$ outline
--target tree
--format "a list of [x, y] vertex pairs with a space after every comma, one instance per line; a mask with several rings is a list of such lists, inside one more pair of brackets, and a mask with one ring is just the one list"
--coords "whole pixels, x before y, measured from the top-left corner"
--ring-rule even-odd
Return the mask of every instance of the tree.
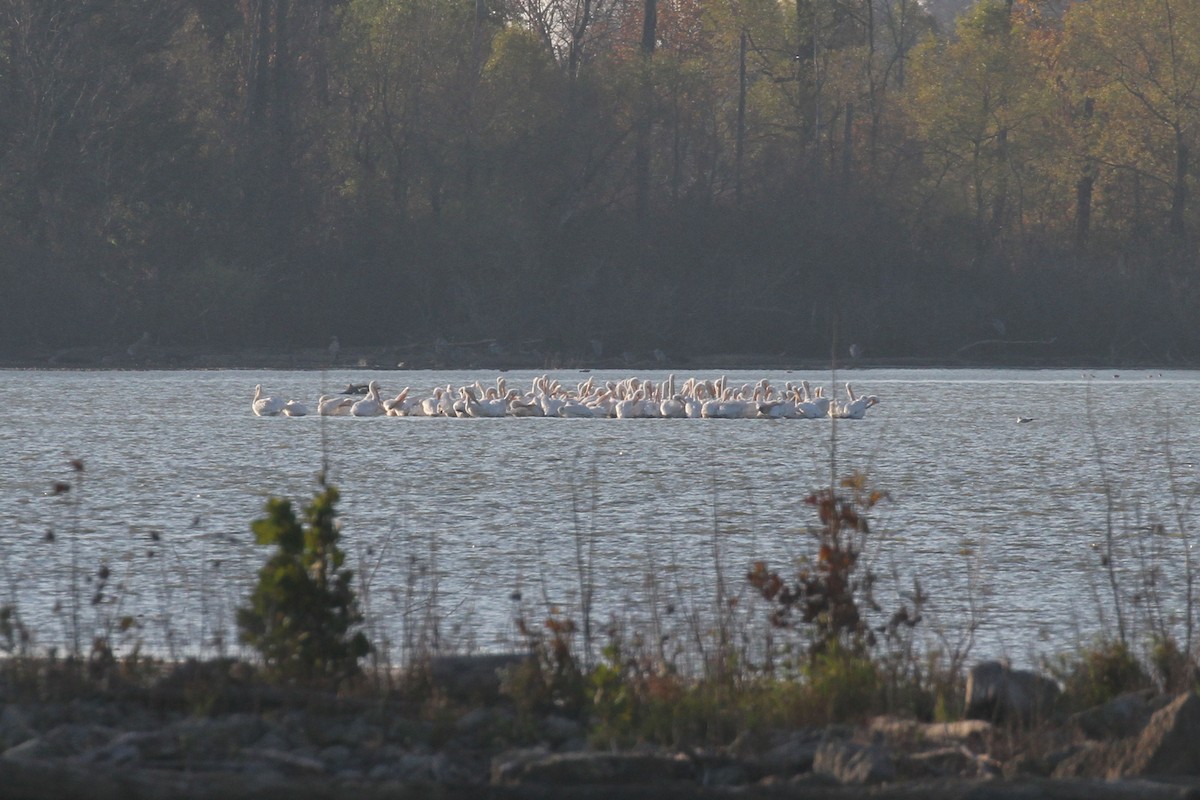
[[1189, 200], [1192, 177], [1191, 159], [1200, 127], [1200, 14], [1194, 4], [1175, 0], [1094, 0], [1072, 6], [1065, 18], [1067, 48], [1083, 90], [1091, 100], [1084, 117], [1097, 128], [1097, 159], [1105, 166], [1101, 194], [1110, 224], [1141, 219], [1148, 213], [1159, 218], [1176, 242], [1186, 241], [1193, 223]]
[[304, 526], [298, 521], [287, 499], [271, 498], [266, 503], [266, 516], [254, 521], [251, 526], [258, 544], [277, 547], [276, 552], [259, 571], [259, 580], [247, 605], [238, 609], [237, 618], [241, 641], [260, 651], [269, 672], [280, 679], [322, 683], [336, 682], [357, 674], [359, 660], [369, 652], [369, 644], [361, 631], [350, 632], [363, 620], [351, 585], [353, 572], [343, 567], [344, 555], [337, 545], [340, 535], [336, 520], [337, 489], [325, 485], [304, 510]]
[[957, 39], [947, 43], [928, 38], [915, 55], [908, 95], [910, 115], [921, 137], [931, 181], [929, 199], [942, 195], [949, 209], [962, 208], [973, 222], [980, 245], [988, 245], [1014, 227], [1024, 224], [1029, 189], [1041, 181], [1047, 154], [1053, 150], [1045, 144], [1053, 107], [1052, 98], [1026, 34], [1022, 17], [1013, 13], [1011, 0], [982, 0], [959, 22]]
[[[5, 109], [0, 124], [0, 228], [35, 246], [52, 251], [74, 251], [105, 262], [104, 251], [143, 244], [148, 222], [148, 204], [159, 200], [165, 159], [186, 147], [185, 132], [178, 127], [174, 97], [178, 72], [171, 67], [168, 50], [184, 15], [180, 2], [149, 3], [133, 0], [0, 0], [0, 94]], [[109, 279], [124, 281], [129, 276], [112, 274]]]

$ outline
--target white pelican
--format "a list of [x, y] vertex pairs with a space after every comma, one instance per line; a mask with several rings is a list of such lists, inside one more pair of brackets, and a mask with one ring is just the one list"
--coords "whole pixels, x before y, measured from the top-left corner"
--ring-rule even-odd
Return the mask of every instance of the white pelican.
[[318, 399], [317, 412], [319, 416], [350, 416], [351, 408], [354, 402], [354, 398], [346, 395], [323, 395]]
[[538, 402], [545, 417], [557, 417], [562, 407], [566, 402], [565, 398], [558, 397], [548, 394], [540, 394], [538, 397]]
[[488, 396], [478, 402], [482, 417], [499, 418], [505, 417], [510, 403], [519, 393], [515, 390], [510, 390], [500, 394], [496, 391], [489, 392]]
[[877, 397], [873, 395], [858, 398], [837, 408], [835, 416], [847, 419], [864, 419], [867, 409], [879, 402]]
[[763, 417], [775, 419], [793, 419], [800, 415], [795, 401], [787, 400], [776, 401], [762, 402], [758, 404], [758, 414]]
[[565, 418], [592, 418], [597, 416], [597, 410], [590, 406], [575, 399], [569, 399], [559, 407], [558, 416]]
[[438, 395], [438, 415], [448, 417], [457, 417], [456, 404], [451, 383], [447, 385]]
[[424, 416], [429, 417], [435, 417], [441, 415], [440, 405], [443, 388], [439, 386], [434, 389], [431, 395], [420, 400], [420, 407]]
[[674, 393], [662, 400], [659, 408], [660, 414], [663, 418], [686, 418], [687, 412], [683, 398], [678, 394]]
[[614, 407], [614, 413], [615, 417], [620, 419], [640, 417], [644, 415], [643, 397], [643, 393], [641, 389], [637, 389], [632, 396], [618, 401]]
[[252, 409], [255, 415], [260, 416], [277, 416], [282, 412], [285, 406], [285, 401], [279, 398], [267, 397], [263, 396], [263, 390], [261, 384], [255, 386], [254, 397], [252, 403]]
[[309, 413], [306, 405], [296, 400], [288, 400], [285, 404], [282, 411], [283, 414], [290, 417], [296, 417], [305, 416]]
[[351, 416], [366, 417], [379, 416], [386, 413], [379, 395], [380, 388], [377, 381], [373, 380], [369, 383], [367, 396], [354, 403], [351, 407]]
[[529, 397], [522, 397], [518, 396], [510, 400], [507, 415], [515, 417], [536, 417], [544, 416], [542, 409], [537, 400]]
[[816, 394], [812, 396], [812, 399], [806, 402], [797, 403], [797, 410], [801, 417], [805, 419], [814, 419], [823, 418], [830, 415], [831, 399], [823, 395], [818, 387]]
[[405, 387], [395, 398], [383, 401], [382, 405], [386, 414], [390, 416], [408, 416], [412, 411], [418, 405], [416, 400], [408, 400], [409, 387]]

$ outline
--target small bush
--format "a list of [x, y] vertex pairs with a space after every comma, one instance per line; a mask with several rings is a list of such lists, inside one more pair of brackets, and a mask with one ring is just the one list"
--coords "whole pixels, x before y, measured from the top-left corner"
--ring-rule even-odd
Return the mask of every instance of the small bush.
[[815, 655], [806, 669], [807, 682], [812, 701], [816, 704], [815, 710], [820, 723], [849, 721], [866, 717], [878, 708], [882, 683], [877, 666], [870, 657], [845, 650], [836, 644]]
[[334, 683], [359, 673], [359, 660], [371, 650], [363, 633], [350, 631], [363, 620], [351, 584], [352, 570], [342, 568], [344, 555], [337, 545], [336, 504], [340, 496], [333, 486], [325, 486], [304, 510], [305, 526], [299, 523], [288, 500], [271, 497], [266, 504], [266, 516], [251, 523], [258, 544], [277, 547], [277, 551], [259, 571], [259, 579], [247, 605], [236, 612], [241, 641], [260, 651], [269, 675], [284, 680], [319, 683]]
[[1150, 677], [1124, 641], [1104, 640], [1078, 654], [1074, 659], [1065, 660], [1053, 671], [1064, 686], [1064, 699], [1070, 707], [1080, 709], [1088, 708], [1105, 703], [1121, 694], [1151, 686]]

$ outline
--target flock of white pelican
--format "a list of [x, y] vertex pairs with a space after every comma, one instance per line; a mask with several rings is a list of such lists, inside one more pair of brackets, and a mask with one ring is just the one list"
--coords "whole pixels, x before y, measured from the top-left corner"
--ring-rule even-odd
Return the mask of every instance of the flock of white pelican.
[[[774, 386], [766, 378], [752, 384], [730, 385], [724, 377], [713, 380], [690, 378], [677, 386], [674, 374], [660, 382], [630, 378], [617, 381], [597, 381], [593, 376], [571, 388], [544, 375], [534, 379], [528, 390], [510, 387], [504, 377], [498, 377], [493, 385], [475, 383], [457, 387], [450, 385], [436, 387], [427, 394], [412, 393], [407, 386], [393, 398], [381, 399], [379, 382], [371, 380], [365, 395], [335, 394], [320, 396], [314, 413], [324, 416], [372, 417], [377, 416], [481, 418], [516, 417], [635, 418], [804, 419], [831, 418], [862, 419], [879, 400], [875, 395], [859, 396], [847, 381], [844, 400], [828, 396], [822, 387], [811, 387], [807, 381]], [[265, 396], [261, 385], [256, 385], [252, 407], [256, 416], [306, 416], [310, 409], [302, 402]]]

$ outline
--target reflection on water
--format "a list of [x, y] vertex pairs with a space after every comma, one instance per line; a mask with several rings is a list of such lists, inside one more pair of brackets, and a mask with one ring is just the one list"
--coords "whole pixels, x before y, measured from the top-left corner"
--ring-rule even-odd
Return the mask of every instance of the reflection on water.
[[[154, 649], [232, 639], [228, 622], [266, 553], [252, 546], [249, 525], [269, 493], [307, 498], [323, 463], [341, 492], [344, 530], [351, 562], [369, 581], [369, 602], [381, 636], [398, 643], [432, 596], [444, 621], [440, 634], [456, 646], [498, 647], [512, 640], [516, 590], [524, 603], [570, 610], [579, 598], [576, 541], [584, 541], [596, 578], [596, 617], [648, 618], [666, 606], [711, 613], [718, 564], [732, 592], [745, 592], [743, 574], [755, 559], [785, 566], [809, 550], [807, 492], [830, 480], [832, 458], [839, 476], [860, 470], [894, 498], [878, 514], [872, 558], [879, 573], [907, 586], [915, 575], [932, 598], [930, 625], [954, 634], [973, 608], [983, 623], [975, 655], [1006, 654], [1018, 659], [1091, 636], [1112, 608], [1098, 554], [1111, 504], [1124, 542], [1120, 564], [1132, 593], [1138, 552], [1177, 574], [1184, 550], [1175, 511], [1191, 526], [1187, 500], [1197, 488], [1198, 422], [1181, 412], [1200, 385], [1200, 373], [1024, 371], [864, 370], [839, 375], [883, 401], [861, 422], [820, 421], [256, 418], [249, 409], [254, 384], [314, 404], [318, 394], [376, 377], [390, 391], [493, 379], [495, 374], [412, 372], [1, 372], [0, 549], [2, 602], [16, 601], [44, 643], [65, 643], [72, 559], [89, 575], [109, 564], [119, 602], [90, 605], [91, 589], [83, 584], [83, 623], [101, 628], [128, 613], [140, 619], [139, 635]], [[1183, 610], [1178, 580], [1158, 583], [1165, 614]], [[828, 385], [829, 374], [766, 373], [774, 381], [806, 379]], [[528, 385], [533, 373], [507, 373], [509, 384]], [[1164, 535], [1132, 535], [1161, 519]], [[731, 382], [755, 381], [764, 374], [729, 372]], [[56, 479], [74, 484], [64, 496], [49, 493]], [[763, 616], [747, 596], [737, 613]], [[75, 476], [67, 459], [82, 458], [86, 472]], [[573, 383], [586, 376], [564, 371], [557, 378]]]

